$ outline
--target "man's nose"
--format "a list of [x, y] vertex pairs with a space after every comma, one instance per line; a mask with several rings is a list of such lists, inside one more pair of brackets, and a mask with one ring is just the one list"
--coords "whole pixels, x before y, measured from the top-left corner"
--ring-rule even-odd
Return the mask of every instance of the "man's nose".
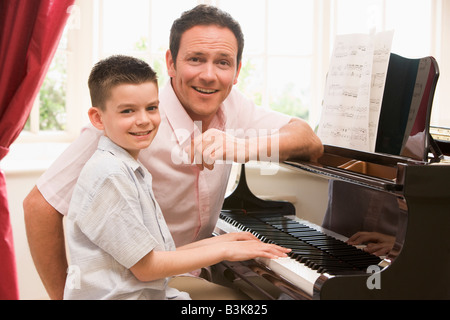
[[200, 74], [200, 79], [201, 79], [207, 82], [213, 81], [215, 78], [215, 68], [213, 63], [205, 63]]

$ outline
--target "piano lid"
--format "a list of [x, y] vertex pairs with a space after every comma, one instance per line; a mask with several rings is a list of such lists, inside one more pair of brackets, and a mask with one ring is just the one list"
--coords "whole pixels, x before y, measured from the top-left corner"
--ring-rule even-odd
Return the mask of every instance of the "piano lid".
[[435, 90], [439, 75], [439, 69], [436, 61], [432, 56], [418, 59], [410, 59], [391, 53], [388, 68], [378, 128], [375, 152], [406, 157], [427, 162], [432, 138], [429, 133], [431, 109]]
[[[430, 117], [432, 104], [439, 73], [437, 62], [432, 56], [419, 59], [409, 59], [391, 53], [388, 68], [378, 127], [376, 147], [375, 152], [368, 152], [329, 145], [325, 145], [324, 155], [315, 163], [305, 163], [294, 161], [286, 161], [287, 164], [312, 172], [324, 174], [333, 179], [349, 180], [366, 186], [386, 191], [395, 192], [403, 190], [403, 165], [415, 164], [422, 165], [432, 162], [440, 162], [442, 153], [430, 134]], [[433, 153], [433, 158], [429, 159], [429, 152]]]

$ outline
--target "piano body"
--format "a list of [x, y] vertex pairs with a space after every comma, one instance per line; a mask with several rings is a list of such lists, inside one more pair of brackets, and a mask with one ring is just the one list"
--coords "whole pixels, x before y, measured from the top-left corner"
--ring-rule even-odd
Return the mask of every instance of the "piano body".
[[[259, 290], [270, 299], [450, 299], [450, 190], [448, 183], [450, 176], [450, 166], [445, 163], [444, 145], [433, 139], [429, 132], [429, 121], [433, 96], [439, 73], [437, 64], [433, 58], [409, 59], [391, 53], [382, 107], [376, 152], [372, 153], [326, 145], [324, 155], [316, 162], [308, 162], [292, 159], [281, 164], [276, 175], [262, 175], [246, 180], [251, 166], [242, 165], [238, 185], [225, 200], [215, 233], [248, 230], [264, 241], [276, 243], [293, 249], [289, 257], [274, 260], [260, 259], [238, 263], [224, 262], [226, 273], [234, 275], [230, 279], [240, 279]], [[395, 237], [395, 244], [387, 256], [377, 257], [344, 242], [357, 231], [379, 232]], [[255, 282], [258, 277], [276, 287], [282, 295], [273, 296]], [[286, 194], [286, 199], [267, 200], [261, 195], [278, 194], [282, 198]], [[412, 139], [420, 148], [409, 148], [408, 139]], [[281, 190], [284, 182], [278, 179], [287, 179], [287, 189]], [[406, 116], [414, 106], [415, 117]]]

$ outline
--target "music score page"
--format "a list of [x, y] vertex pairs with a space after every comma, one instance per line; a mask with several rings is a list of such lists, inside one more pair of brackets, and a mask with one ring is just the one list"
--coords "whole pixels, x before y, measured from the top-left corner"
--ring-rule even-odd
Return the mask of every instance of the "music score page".
[[318, 135], [321, 139], [322, 143], [347, 148], [370, 152], [374, 152], [379, 118], [391, 48], [393, 36], [393, 30], [374, 34], [360, 34], [340, 35], [336, 37], [325, 88], [321, 119], [318, 128]]

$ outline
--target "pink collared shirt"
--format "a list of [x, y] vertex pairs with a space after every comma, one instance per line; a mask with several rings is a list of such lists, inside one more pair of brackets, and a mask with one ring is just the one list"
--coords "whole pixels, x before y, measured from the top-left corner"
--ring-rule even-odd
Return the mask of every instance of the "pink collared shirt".
[[[160, 92], [160, 105], [161, 123], [157, 134], [150, 147], [140, 152], [139, 160], [153, 175], [153, 188], [156, 199], [161, 208], [176, 245], [179, 246], [211, 236], [223, 203], [231, 167], [230, 162], [216, 163], [213, 170], [200, 170], [196, 165], [189, 162], [185, 147], [190, 145], [191, 138], [202, 132], [192, 120], [181, 105], [169, 83]], [[96, 149], [101, 132], [90, 125], [83, 129], [79, 137], [38, 180], [37, 186], [44, 197], [54, 208], [64, 215], [66, 215], [74, 186], [83, 165]], [[238, 136], [253, 135], [259, 131], [278, 129], [288, 123], [291, 117], [255, 105], [234, 88], [218, 111], [209, 128], [215, 128]]]

